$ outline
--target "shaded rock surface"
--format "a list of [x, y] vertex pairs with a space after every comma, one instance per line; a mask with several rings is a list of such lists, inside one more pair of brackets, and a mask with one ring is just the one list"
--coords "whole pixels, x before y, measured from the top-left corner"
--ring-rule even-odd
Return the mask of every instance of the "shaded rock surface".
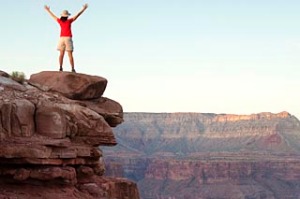
[[164, 199], [170, 198], [174, 199], [217, 198], [266, 198], [270, 199], [279, 198], [290, 198], [295, 199], [300, 197], [300, 122], [296, 117], [286, 112], [274, 114], [266, 112], [249, 115], [216, 114], [208, 113], [124, 113], [125, 122], [117, 127], [114, 133], [119, 144], [112, 148], [103, 148], [107, 165], [107, 175], [127, 177], [137, 182], [142, 198], [153, 199], [157, 198]]
[[9, 75], [9, 74], [5, 72], [0, 70], [0, 76], [7, 77], [8, 79]]
[[5, 75], [0, 75], [0, 198], [99, 198], [103, 199], [114, 198], [139, 198], [139, 194], [135, 183], [122, 178], [112, 178], [104, 177], [105, 167], [102, 150], [98, 146], [113, 146], [117, 144], [112, 128], [123, 122], [123, 112], [122, 107], [118, 102], [102, 96], [107, 84], [107, 80], [101, 77], [75, 73], [61, 72], [41, 72], [30, 77], [29, 81], [22, 85], [14, 81]]
[[101, 97], [105, 90], [106, 89], [107, 81], [105, 78], [97, 76], [92, 76], [83, 74], [63, 72], [54, 72], [44, 71], [37, 74], [32, 74], [28, 82], [32, 85], [34, 85], [42, 90], [47, 91], [57, 92], [71, 99], [83, 100], [86, 99], [93, 99]]

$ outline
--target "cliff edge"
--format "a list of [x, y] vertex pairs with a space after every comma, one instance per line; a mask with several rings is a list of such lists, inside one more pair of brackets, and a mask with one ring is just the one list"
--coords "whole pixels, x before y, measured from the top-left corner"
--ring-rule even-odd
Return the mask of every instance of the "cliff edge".
[[139, 195], [136, 184], [126, 179], [104, 177], [105, 168], [102, 151], [98, 146], [112, 146], [117, 144], [112, 129], [123, 122], [123, 112], [122, 107], [118, 102], [102, 96], [107, 86], [107, 81], [104, 77], [86, 75], [77, 73], [45, 71], [40, 73], [31, 75], [30, 79], [21, 84], [11, 79], [8, 74], [0, 70], [0, 198], [20, 198], [24, 199], [35, 198], [71, 198], [92, 199], [96, 198], [103, 199], [116, 198], [120, 199], [124, 198], [138, 199]]

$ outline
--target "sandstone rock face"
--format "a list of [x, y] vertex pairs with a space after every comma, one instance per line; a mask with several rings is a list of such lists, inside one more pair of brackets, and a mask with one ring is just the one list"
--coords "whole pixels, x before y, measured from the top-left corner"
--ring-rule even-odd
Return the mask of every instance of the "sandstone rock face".
[[124, 123], [115, 129], [115, 134], [118, 139], [118, 145], [113, 148], [104, 148], [105, 158], [107, 165], [107, 175], [123, 177], [127, 177], [137, 182], [142, 198], [178, 199], [185, 198], [189, 199], [202, 198], [224, 198], [228, 199], [235, 198], [299, 198], [300, 194], [300, 122], [296, 117], [286, 112], [274, 114], [265, 112], [251, 115], [235, 115], [204, 113], [124, 113]]
[[0, 74], [0, 188], [0, 198], [81, 198], [99, 198], [103, 199], [112, 198], [129, 198], [136, 199], [140, 197], [135, 183], [122, 178], [110, 178], [104, 177], [105, 168], [102, 151], [98, 146], [113, 146], [117, 144], [112, 128], [123, 122], [123, 111], [121, 105], [117, 102], [102, 96], [108, 80], [100, 77], [64, 72], [43, 72], [32, 75], [28, 83], [22, 85]]

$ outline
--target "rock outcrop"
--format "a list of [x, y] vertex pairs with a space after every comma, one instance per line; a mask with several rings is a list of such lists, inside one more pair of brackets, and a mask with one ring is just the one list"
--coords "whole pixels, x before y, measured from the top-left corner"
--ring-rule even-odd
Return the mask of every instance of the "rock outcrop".
[[135, 183], [122, 178], [108, 178], [103, 176], [105, 169], [102, 150], [98, 146], [113, 146], [117, 144], [112, 128], [123, 122], [123, 113], [122, 106], [117, 102], [102, 96], [107, 84], [107, 80], [101, 77], [65, 72], [52, 72], [48, 71], [32, 75], [24, 85], [18, 83], [9, 78], [5, 72], [1, 72], [0, 81], [0, 198], [84, 198], [121, 198], [139, 198], [138, 190]]
[[286, 112], [274, 113], [266, 113], [247, 115], [218, 114], [206, 113], [124, 113], [125, 122], [120, 125], [115, 129], [118, 145], [112, 148], [104, 148], [105, 158], [107, 165], [107, 175], [114, 176], [125, 176], [138, 183], [141, 198], [179, 199], [184, 198], [188, 199], [203, 198], [265, 198], [269, 199], [280, 198], [300, 198], [300, 121], [294, 116]]

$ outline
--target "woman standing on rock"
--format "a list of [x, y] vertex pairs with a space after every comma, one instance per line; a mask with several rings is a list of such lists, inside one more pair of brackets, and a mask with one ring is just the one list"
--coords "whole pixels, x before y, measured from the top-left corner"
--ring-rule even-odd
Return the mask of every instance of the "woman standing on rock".
[[65, 52], [66, 50], [68, 53], [70, 64], [72, 68], [72, 72], [76, 72], [75, 69], [74, 65], [73, 50], [73, 44], [72, 35], [71, 24], [87, 9], [88, 5], [86, 3], [81, 10], [74, 16], [69, 18], [70, 14], [67, 10], [63, 10], [61, 14], [61, 17], [59, 18], [54, 14], [51, 11], [49, 6], [45, 5], [45, 9], [50, 15], [50, 16], [54, 18], [54, 20], [58, 22], [61, 28], [60, 37], [57, 48], [60, 52], [59, 58], [59, 62], [60, 66], [59, 71], [63, 71], [63, 60]]

